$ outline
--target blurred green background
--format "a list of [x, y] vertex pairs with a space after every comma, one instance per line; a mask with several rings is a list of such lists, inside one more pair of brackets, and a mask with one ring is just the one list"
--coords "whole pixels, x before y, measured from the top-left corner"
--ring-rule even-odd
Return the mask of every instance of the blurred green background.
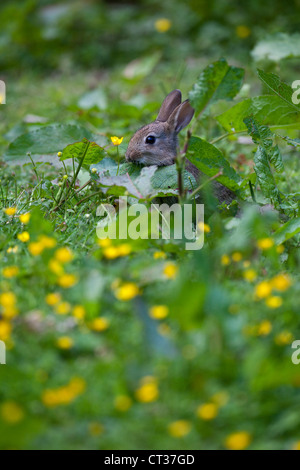
[[[0, 367], [0, 448], [77, 449], [200, 449], [248, 448], [257, 449], [300, 448], [299, 368], [291, 363], [291, 342], [299, 336], [299, 237], [286, 243], [282, 250], [259, 251], [256, 243], [280, 225], [273, 213], [262, 216], [251, 210], [245, 212], [239, 237], [232, 237], [230, 230], [236, 222], [214, 214], [204, 250], [195, 254], [187, 253], [178, 245], [159, 243], [130, 243], [130, 256], [111, 258], [95, 242], [96, 202], [88, 203], [75, 213], [56, 213], [51, 225], [42, 220], [48, 210], [47, 201], [31, 195], [37, 181], [29, 161], [25, 166], [9, 165], [0, 157], [2, 208], [19, 204], [21, 212], [38, 205], [27, 228], [33, 241], [43, 235], [54, 236], [58, 246], [46, 249], [41, 258], [30, 256], [26, 246], [17, 236], [21, 229], [19, 220], [9, 223], [8, 215], [1, 211], [0, 266], [17, 265], [19, 273], [8, 277], [1, 273], [0, 292], [10, 290], [16, 295], [19, 311], [12, 334], [0, 320], [0, 336], [8, 342], [8, 364]], [[299, 48], [300, 0], [230, 1], [223, 0], [107, 1], [2, 1], [0, 7], [0, 77], [7, 85], [7, 104], [0, 107], [0, 150], [2, 155], [7, 145], [22, 133], [48, 123], [79, 123], [98, 133], [107, 142], [112, 135], [125, 136], [121, 156], [134, 130], [153, 119], [165, 94], [179, 86], [186, 96], [203, 68], [220, 57], [246, 69], [245, 83], [237, 99], [254, 96], [263, 91], [255, 73], [258, 65], [268, 71], [275, 71], [290, 84], [300, 78]], [[48, 262], [57, 259], [56, 248], [67, 245], [72, 251], [72, 259], [63, 262], [67, 272], [78, 277], [78, 284], [69, 288], [58, 287]], [[240, 171], [251, 172], [252, 148], [233, 141], [221, 142], [220, 147]], [[299, 154], [287, 157], [286, 173], [278, 178], [282, 188], [290, 188], [299, 178]], [[265, 297], [254, 301], [255, 285], [267, 279], [274, 296], [282, 296], [283, 305], [277, 308], [265, 304]], [[143, 295], [124, 301], [116, 296], [118, 282], [137, 284]], [[201, 135], [218, 136], [222, 131], [208, 120], [200, 125]], [[51, 166], [40, 169], [44, 179], [51, 181], [62, 176], [61, 171]], [[160, 320], [149, 315], [152, 306], [165, 305], [170, 313]], [[166, 263], [171, 263], [171, 275], [165, 276]], [[59, 302], [46, 296], [59, 292]], [[57, 309], [66, 309], [67, 316], [58, 315]], [[95, 325], [93, 321], [99, 314], [103, 321]], [[275, 276], [286, 271], [276, 284]], [[18, 251], [6, 252], [17, 245]]]

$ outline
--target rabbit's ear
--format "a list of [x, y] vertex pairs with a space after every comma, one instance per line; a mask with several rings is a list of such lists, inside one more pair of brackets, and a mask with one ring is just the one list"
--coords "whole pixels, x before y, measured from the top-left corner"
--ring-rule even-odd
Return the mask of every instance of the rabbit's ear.
[[169, 118], [168, 122], [172, 128], [173, 127], [176, 133], [178, 133], [189, 124], [192, 119], [194, 114], [194, 110], [191, 106], [189, 102], [189, 100], [186, 100], [175, 109]]
[[169, 93], [162, 103], [159, 113], [156, 119], [156, 121], [166, 122], [174, 110], [180, 105], [182, 96], [180, 90], [176, 89]]

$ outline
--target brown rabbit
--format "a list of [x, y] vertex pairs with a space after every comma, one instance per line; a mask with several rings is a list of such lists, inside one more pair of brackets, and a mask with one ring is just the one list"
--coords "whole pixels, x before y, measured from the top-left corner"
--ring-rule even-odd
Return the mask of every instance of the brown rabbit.
[[[162, 104], [157, 117], [155, 121], [141, 128], [134, 134], [129, 143], [125, 156], [127, 161], [148, 165], [168, 166], [174, 164], [178, 149], [178, 133], [189, 124], [194, 114], [194, 110], [191, 106], [188, 100], [181, 102], [182, 96], [180, 90], [173, 90], [165, 99]], [[214, 193], [220, 202], [230, 203], [235, 197], [234, 193], [220, 183], [214, 181], [213, 184]], [[201, 172], [188, 160], [186, 160], [186, 168], [194, 177], [199, 183], [201, 178]]]

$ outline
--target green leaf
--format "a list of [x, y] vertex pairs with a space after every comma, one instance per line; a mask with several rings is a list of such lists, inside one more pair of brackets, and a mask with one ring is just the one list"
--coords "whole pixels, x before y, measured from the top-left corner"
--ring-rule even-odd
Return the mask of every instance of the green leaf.
[[79, 99], [78, 104], [79, 108], [86, 110], [87, 110], [91, 109], [95, 107], [101, 110], [105, 110], [107, 107], [107, 100], [106, 96], [103, 91], [104, 90], [99, 89], [95, 89], [86, 93]]
[[254, 167], [257, 177], [260, 186], [263, 193], [266, 197], [274, 198], [274, 197], [278, 198], [278, 190], [275, 182], [274, 177], [270, 168], [268, 157], [266, 150], [261, 146], [259, 146], [255, 154], [254, 159], [255, 167]]
[[280, 80], [278, 76], [272, 73], [267, 73], [259, 69], [258, 70], [258, 75], [260, 79], [268, 88], [285, 102], [292, 108], [296, 110], [300, 114], [300, 105], [293, 104], [292, 97], [294, 92], [292, 88], [284, 82]]
[[[156, 172], [152, 178], [152, 182], [153, 188], [158, 189], [164, 191], [174, 190], [178, 188], [178, 174], [175, 163], [172, 165], [159, 167]], [[183, 173], [183, 180], [184, 188], [188, 190], [196, 189], [197, 184], [193, 176], [189, 172], [185, 170]]]
[[105, 155], [105, 150], [94, 142], [90, 142], [85, 138], [80, 142], [76, 142], [67, 146], [63, 151], [62, 155], [60, 158], [61, 161], [66, 159], [75, 158], [78, 162], [85, 153], [83, 164], [88, 165], [99, 163], [103, 159]]
[[221, 170], [223, 171], [223, 175], [215, 179], [228, 188], [234, 191], [239, 190], [240, 177], [230, 165], [228, 161], [224, 157], [220, 150], [206, 141], [198, 137], [191, 137], [187, 154], [187, 158], [203, 173], [211, 177], [216, 175]]
[[292, 146], [296, 148], [299, 148], [300, 146], [300, 139], [296, 138], [297, 139], [293, 139], [287, 136], [276, 135], [285, 141], [287, 142], [287, 144]]
[[252, 138], [254, 143], [263, 147], [266, 151], [269, 162], [274, 165], [277, 172], [282, 172], [284, 168], [281, 154], [278, 146], [277, 145], [273, 147], [273, 134], [268, 127], [260, 124], [253, 118], [249, 117], [244, 120], [245, 124], [247, 125], [248, 131]]
[[46, 126], [29, 132], [18, 137], [10, 144], [5, 154], [6, 161], [12, 161], [18, 159], [26, 161], [28, 160], [27, 153], [30, 152], [33, 160], [35, 160], [35, 156], [53, 154], [63, 149], [72, 142], [87, 138], [88, 140], [92, 140], [93, 136], [90, 132], [81, 126], [77, 125], [63, 124], [56, 124], [54, 125]]
[[295, 57], [300, 57], [300, 34], [296, 34], [290, 35], [283, 33], [278, 33], [258, 42], [251, 53], [253, 59], [257, 62], [267, 60], [278, 63], [283, 59]]
[[274, 234], [274, 238], [275, 242], [277, 245], [281, 244], [287, 240], [291, 238], [297, 234], [300, 233], [300, 218], [296, 218], [289, 221], [279, 228]]
[[256, 119], [263, 124], [276, 127], [293, 124], [297, 128], [299, 127], [300, 119], [300, 113], [293, 109], [278, 96], [264, 95], [248, 99], [238, 103], [223, 113], [217, 116], [216, 119], [227, 132], [239, 132], [247, 130], [244, 119], [251, 115]]
[[195, 109], [196, 114], [198, 114], [213, 103], [221, 99], [226, 100], [230, 100], [234, 98], [241, 88], [244, 75], [244, 70], [227, 64], [226, 60], [222, 59], [205, 68], [205, 69], [200, 75], [197, 82], [189, 93], [189, 97], [191, 104]]

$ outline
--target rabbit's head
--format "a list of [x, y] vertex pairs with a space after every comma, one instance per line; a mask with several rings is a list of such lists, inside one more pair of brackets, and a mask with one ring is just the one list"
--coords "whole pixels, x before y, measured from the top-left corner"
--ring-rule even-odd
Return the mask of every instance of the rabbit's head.
[[174, 90], [169, 93], [163, 102], [158, 115], [155, 121], [141, 128], [134, 134], [129, 143], [125, 156], [127, 161], [148, 165], [154, 165], [163, 166], [173, 164], [177, 154], [178, 140], [178, 133], [189, 124], [194, 114], [194, 110], [190, 105], [188, 99], [181, 104], [181, 94], [180, 90]]

